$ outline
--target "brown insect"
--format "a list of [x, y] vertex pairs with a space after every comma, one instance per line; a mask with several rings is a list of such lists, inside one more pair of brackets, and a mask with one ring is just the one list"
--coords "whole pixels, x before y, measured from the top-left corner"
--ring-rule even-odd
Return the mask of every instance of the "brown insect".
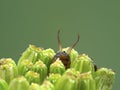
[[58, 30], [57, 38], [58, 40], [58, 46], [59, 50], [56, 54], [53, 59], [53, 62], [57, 60], [59, 58], [62, 62], [64, 65], [66, 69], [70, 67], [71, 62], [69, 54], [70, 54], [71, 50], [75, 47], [78, 42], [80, 38], [79, 34], [78, 33], [78, 38], [76, 42], [70, 47], [69, 47], [67, 51], [62, 51], [62, 45], [60, 39], [60, 30]]

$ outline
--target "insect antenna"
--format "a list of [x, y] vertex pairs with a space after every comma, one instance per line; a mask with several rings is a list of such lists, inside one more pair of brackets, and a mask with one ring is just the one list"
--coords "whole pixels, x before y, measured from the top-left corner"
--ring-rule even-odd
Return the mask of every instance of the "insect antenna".
[[62, 51], [62, 45], [60, 39], [60, 30], [58, 30], [58, 34], [57, 37], [58, 41], [58, 45], [59, 51]]
[[80, 37], [79, 33], [78, 36], [78, 38], [76, 42], [67, 50], [68, 55], [71, 51], [76, 45], [79, 41]]

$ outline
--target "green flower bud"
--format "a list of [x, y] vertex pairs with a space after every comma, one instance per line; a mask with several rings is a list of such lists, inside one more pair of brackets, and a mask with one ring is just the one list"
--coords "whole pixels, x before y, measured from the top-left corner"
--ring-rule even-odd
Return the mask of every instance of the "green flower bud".
[[43, 62], [39, 60], [39, 61], [36, 62], [33, 67], [32, 70], [40, 74], [40, 82], [41, 84], [46, 77], [47, 75], [47, 67]]
[[47, 77], [47, 81], [48, 80], [54, 85], [55, 85], [57, 81], [61, 78], [61, 75], [60, 74], [56, 74], [52, 73]]
[[8, 89], [9, 90], [30, 90], [30, 86], [28, 80], [27, 82], [26, 78], [22, 77], [17, 77], [19, 78], [14, 78], [10, 83]]
[[59, 58], [55, 61], [55, 62], [50, 65], [50, 73], [58, 73], [62, 75], [65, 71], [65, 66], [64, 65]]
[[80, 72], [75, 70], [74, 68], [69, 68], [71, 69], [67, 69], [64, 74], [70, 74], [76, 77], [80, 74]]
[[94, 72], [94, 66], [92, 61], [87, 55], [83, 54], [82, 55], [75, 59], [72, 65], [71, 64], [71, 68], [73, 68], [81, 73], [87, 72], [92, 71], [90, 72]]
[[45, 63], [47, 67], [49, 67], [53, 60], [53, 58], [55, 54], [54, 50], [50, 48], [49, 49], [43, 50], [41, 54], [40, 52], [40, 60], [41, 60]]
[[32, 83], [36, 83], [40, 84], [40, 74], [37, 73], [33, 71], [28, 71], [25, 75], [26, 79], [28, 80], [30, 84]]
[[33, 45], [29, 45], [29, 46], [23, 53], [18, 62], [18, 66], [23, 60], [27, 60], [25, 59], [29, 60], [34, 63], [39, 60], [39, 53], [41, 53], [43, 49], [39, 47], [37, 47]]
[[41, 86], [40, 85], [40, 90], [58, 90], [56, 89], [55, 89], [54, 85], [49, 81], [45, 80]]
[[0, 60], [0, 78], [1, 78], [5, 80], [6, 80], [7, 83], [9, 83], [12, 79], [18, 75], [18, 72], [17, 67], [14, 61], [15, 60], [13, 60], [10, 58], [4, 58]]
[[40, 90], [40, 88], [39, 84], [33, 83], [30, 85], [30, 90]]
[[[66, 71], [62, 76], [62, 77], [56, 82], [55, 87], [56, 90], [79, 90], [77, 89], [77, 81], [76, 80], [77, 80], [77, 75], [75, 75], [75, 73], [78, 73], [77, 71], [75, 72], [73, 69], [70, 69]], [[70, 70], [72, 70], [71, 72]], [[73, 73], [72, 71], [74, 71]]]
[[91, 72], [89, 72], [85, 73], [79, 74], [78, 78], [78, 82], [77, 89], [75, 90], [96, 90], [96, 86], [95, 81], [92, 76]]
[[32, 69], [33, 65], [34, 64], [30, 61], [26, 59], [27, 60], [23, 60], [18, 66], [18, 71], [19, 75], [25, 75], [26, 73], [27, 72]]
[[95, 72], [95, 75], [96, 85], [97, 89], [95, 90], [111, 90], [112, 88], [113, 83], [115, 78], [115, 73], [110, 69], [105, 68], [101, 68], [99, 69]]
[[0, 90], [8, 90], [8, 86], [7, 82], [3, 79], [0, 79]]

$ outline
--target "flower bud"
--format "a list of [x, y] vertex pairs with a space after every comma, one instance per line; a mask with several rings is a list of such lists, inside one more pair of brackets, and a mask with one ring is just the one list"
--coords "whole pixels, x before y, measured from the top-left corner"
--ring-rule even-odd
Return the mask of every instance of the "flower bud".
[[47, 67], [43, 62], [39, 60], [39, 61], [36, 62], [33, 67], [32, 70], [38, 73], [39, 75], [40, 73], [40, 82], [41, 84], [46, 77], [47, 75]]
[[115, 77], [115, 73], [110, 69], [105, 68], [102, 68], [98, 69], [95, 73], [95, 77], [96, 85], [97, 89], [95, 90], [111, 90], [112, 88], [112, 86], [114, 82]]
[[[72, 69], [67, 70], [65, 73], [62, 75], [62, 77], [56, 82], [55, 87], [56, 90], [78, 90], [76, 86], [77, 86], [77, 81], [76, 81], [77, 80], [77, 75], [75, 75], [75, 73], [78, 73], [77, 71], [76, 72]], [[71, 72], [70, 70], [72, 70]], [[72, 72], [73, 70], [74, 72]]]
[[14, 61], [15, 60], [13, 60], [10, 58], [4, 58], [0, 60], [0, 78], [1, 78], [5, 80], [6, 80], [7, 83], [9, 83], [12, 79], [18, 75], [18, 72], [17, 67]]
[[28, 71], [25, 75], [26, 79], [28, 80], [30, 84], [32, 83], [36, 83], [40, 84], [40, 74], [37, 73], [33, 71]]
[[41, 60], [45, 63], [47, 67], [49, 67], [53, 60], [53, 58], [55, 54], [54, 50], [50, 48], [49, 49], [43, 50], [41, 54], [40, 52], [40, 60]]
[[45, 80], [41, 86], [40, 85], [40, 90], [58, 90], [56, 89], [55, 89], [54, 85], [49, 81]]
[[18, 66], [18, 71], [19, 75], [25, 75], [26, 73], [27, 72], [32, 69], [33, 65], [34, 64], [30, 61], [26, 59], [26, 60], [21, 61], [21, 62]]
[[23, 53], [18, 62], [18, 66], [23, 60], [27, 60], [25, 59], [29, 60], [34, 63], [39, 60], [39, 53], [41, 53], [43, 49], [39, 47], [37, 47], [34, 45], [29, 45], [29, 46]]
[[55, 85], [57, 81], [61, 78], [61, 75], [60, 74], [56, 74], [52, 73], [47, 77], [47, 81], [48, 80], [54, 85]]
[[91, 72], [89, 72], [80, 74], [79, 73], [78, 80], [77, 90], [96, 90], [96, 86], [95, 81], [92, 76]]
[[9, 85], [8, 90], [30, 90], [29, 82], [25, 79], [27, 78], [22, 77], [19, 77], [15, 78], [11, 81]]
[[94, 66], [91, 59], [87, 56], [88, 55], [83, 54], [82, 55], [75, 59], [72, 65], [71, 64], [71, 68], [73, 68], [81, 73], [87, 72], [92, 71], [90, 72], [94, 72]]
[[32, 83], [30, 86], [30, 90], [40, 90], [40, 88], [39, 84], [35, 83]]
[[50, 73], [58, 73], [62, 75], [65, 71], [65, 66], [64, 65], [59, 58], [55, 61], [55, 62], [50, 65]]
[[67, 69], [64, 74], [71, 74], [76, 77], [80, 74], [80, 72], [75, 70], [74, 68], [69, 68], [71, 69]]
[[0, 90], [8, 90], [8, 86], [7, 82], [3, 79], [0, 79]]

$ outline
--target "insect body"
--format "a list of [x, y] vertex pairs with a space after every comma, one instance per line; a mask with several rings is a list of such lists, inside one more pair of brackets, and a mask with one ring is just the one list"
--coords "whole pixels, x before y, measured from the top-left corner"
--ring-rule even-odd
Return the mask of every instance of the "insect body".
[[64, 65], [66, 69], [70, 67], [71, 59], [70, 61], [70, 56], [69, 55], [72, 49], [75, 47], [79, 40], [80, 36], [78, 34], [78, 38], [76, 42], [70, 47], [69, 48], [67, 51], [62, 51], [62, 47], [59, 34], [60, 33], [60, 29], [58, 32], [57, 38], [58, 40], [58, 44], [59, 50], [56, 54], [53, 59], [53, 62], [57, 60], [59, 58], [62, 62]]

